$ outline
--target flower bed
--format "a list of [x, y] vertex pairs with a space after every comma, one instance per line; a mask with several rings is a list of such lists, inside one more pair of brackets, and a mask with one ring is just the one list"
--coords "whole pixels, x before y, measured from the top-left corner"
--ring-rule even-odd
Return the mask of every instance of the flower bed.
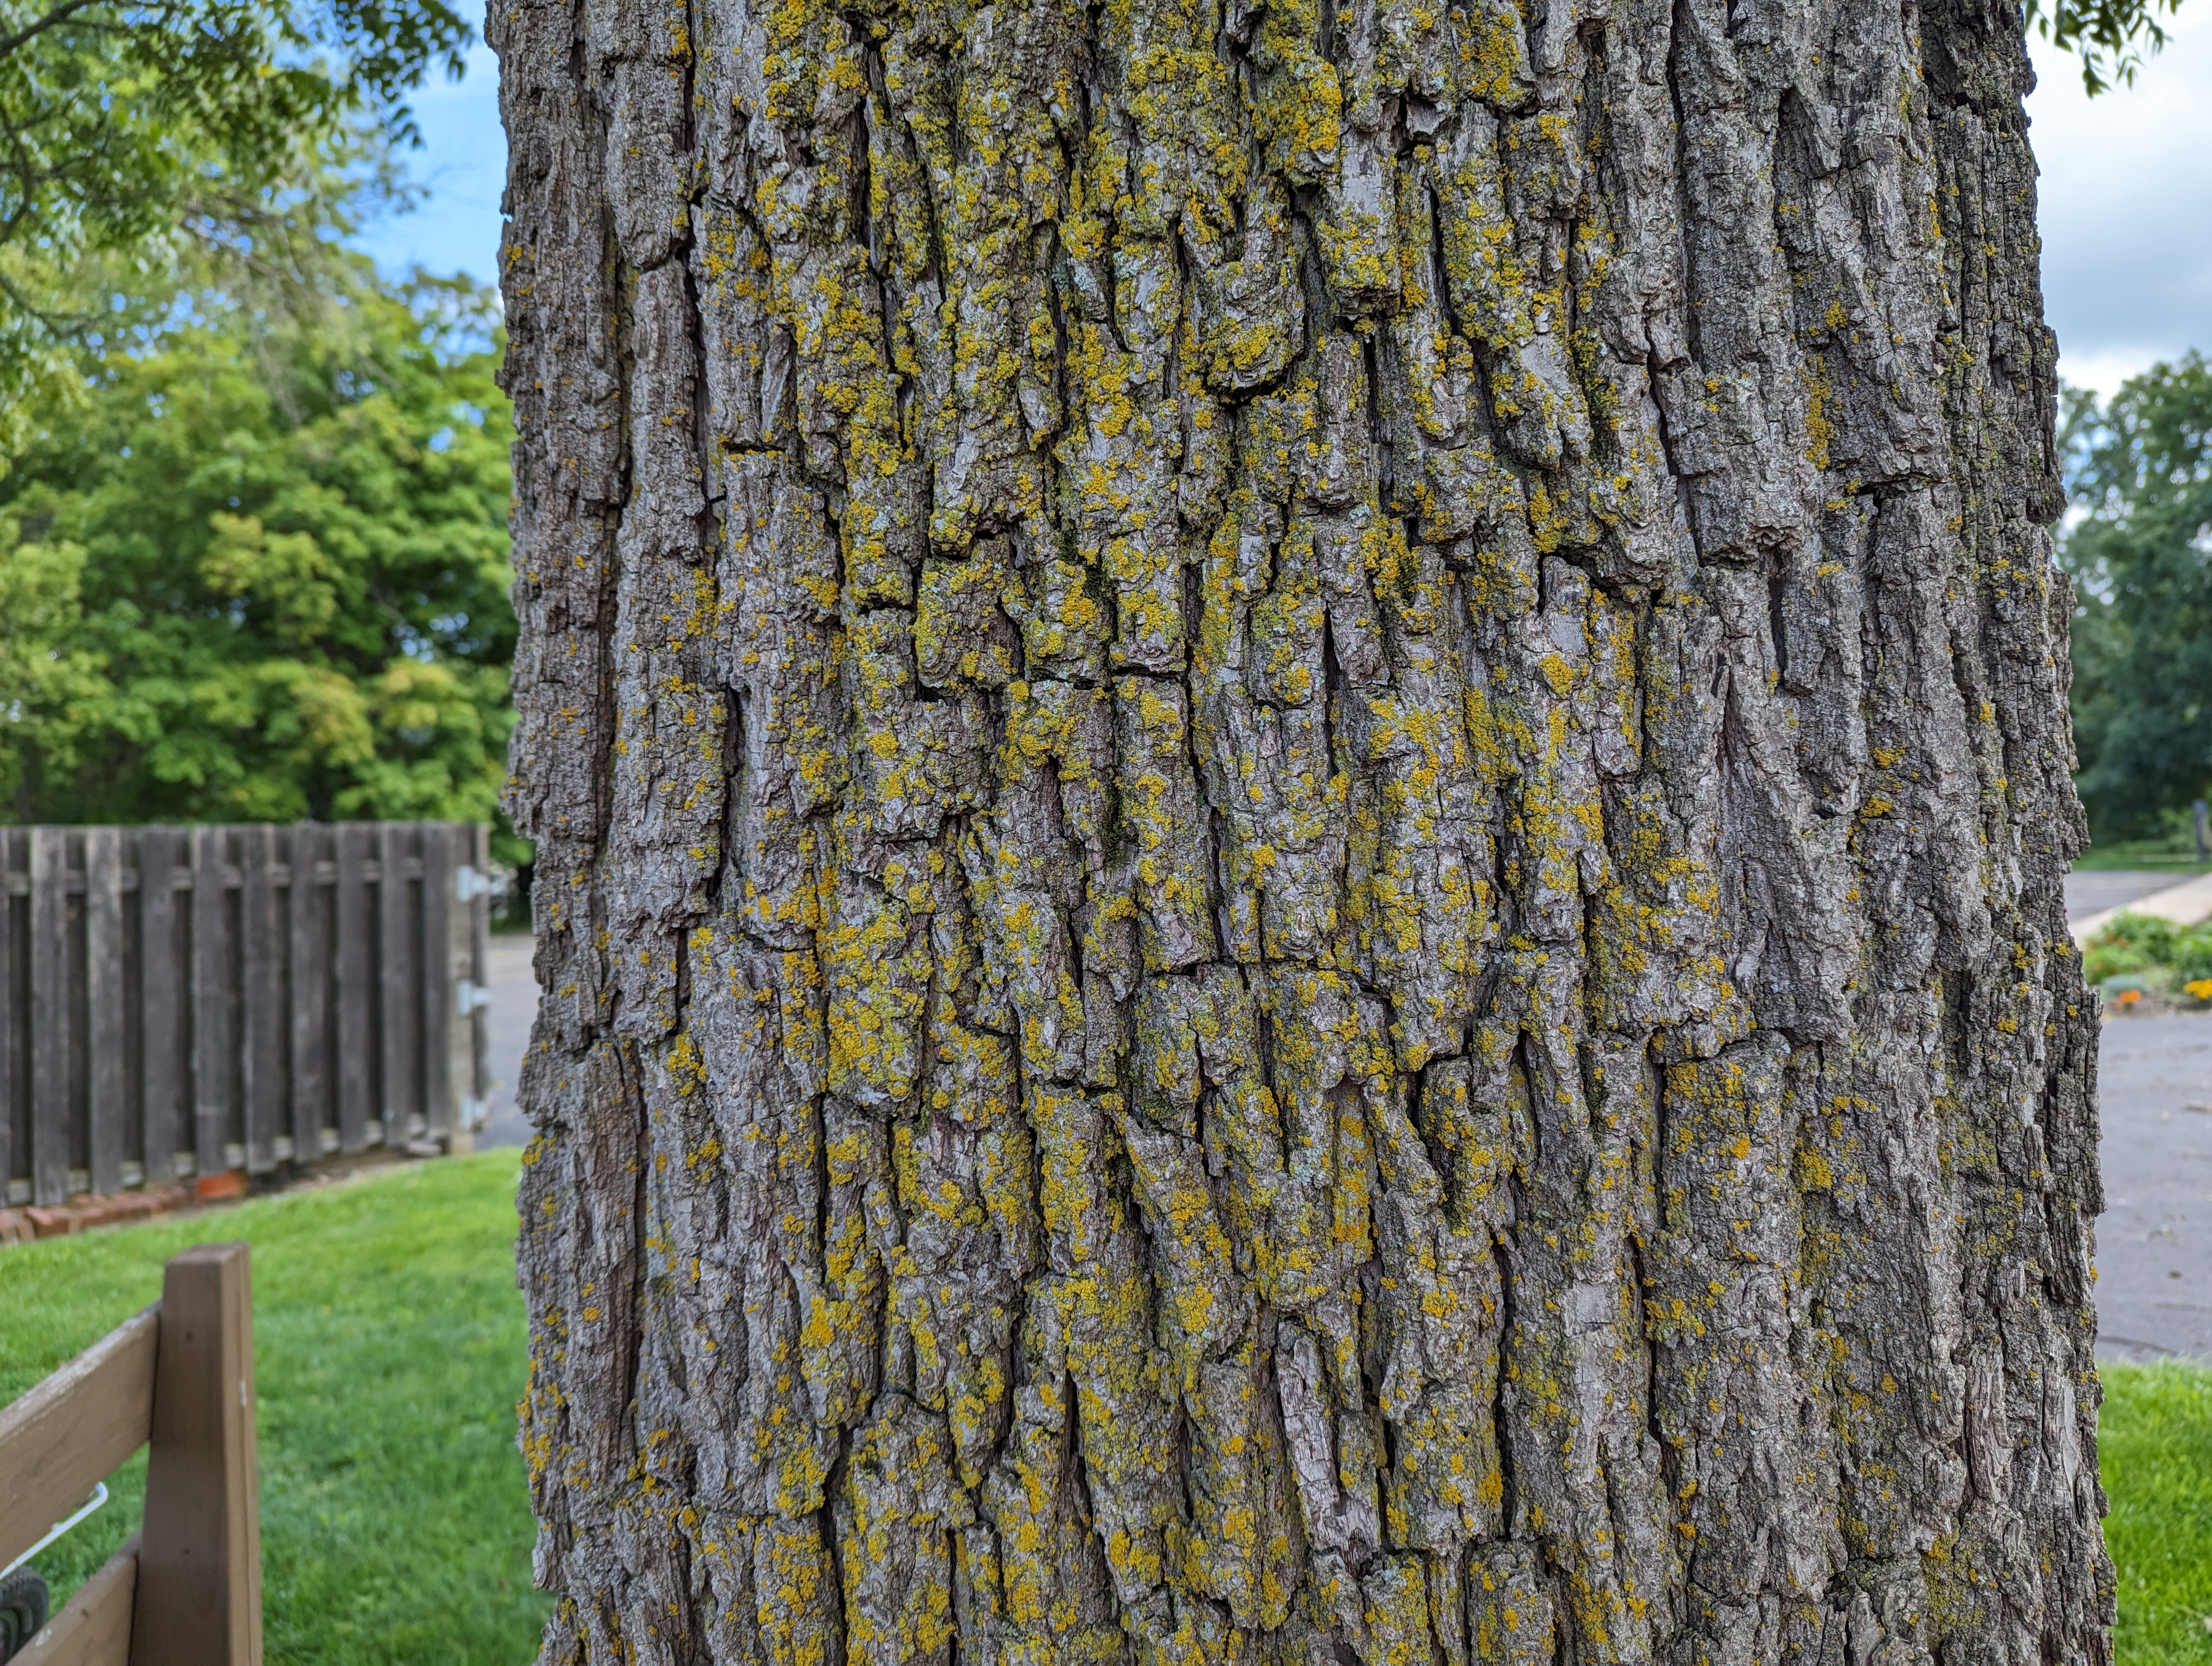
[[2202, 1010], [2212, 1007], [2212, 921], [2187, 927], [2150, 915], [2123, 910], [2100, 929], [2085, 945], [2083, 968], [2086, 980], [2110, 1007], [2125, 1011], [2146, 1006]]

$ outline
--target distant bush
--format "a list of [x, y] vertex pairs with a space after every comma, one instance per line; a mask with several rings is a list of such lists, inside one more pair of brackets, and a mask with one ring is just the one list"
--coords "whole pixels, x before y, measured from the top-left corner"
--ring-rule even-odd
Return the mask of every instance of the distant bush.
[[2185, 984], [2198, 982], [2212, 981], [2212, 922], [2187, 930], [2178, 935], [2171, 962], [2175, 976]]
[[2086, 981], [2110, 1000], [2132, 990], [2139, 994], [2163, 991], [2173, 998], [2198, 1004], [2212, 1004], [2212, 921], [2185, 927], [2157, 917], [2132, 911], [2122, 911], [2091, 938], [2084, 951], [2083, 969]]
[[2092, 986], [2100, 988], [2113, 979], [2140, 975], [2149, 970], [2153, 963], [2139, 951], [2125, 944], [2096, 942], [2085, 952], [2083, 970], [2086, 981]]

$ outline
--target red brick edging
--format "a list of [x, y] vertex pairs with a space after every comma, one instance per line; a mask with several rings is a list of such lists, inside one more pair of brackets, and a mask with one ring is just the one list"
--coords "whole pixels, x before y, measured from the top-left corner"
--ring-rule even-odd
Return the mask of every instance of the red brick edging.
[[88, 1229], [139, 1221], [200, 1203], [245, 1197], [249, 1189], [246, 1172], [242, 1169], [210, 1175], [190, 1183], [179, 1183], [109, 1195], [82, 1194], [56, 1206], [32, 1206], [0, 1211], [0, 1246], [71, 1235]]

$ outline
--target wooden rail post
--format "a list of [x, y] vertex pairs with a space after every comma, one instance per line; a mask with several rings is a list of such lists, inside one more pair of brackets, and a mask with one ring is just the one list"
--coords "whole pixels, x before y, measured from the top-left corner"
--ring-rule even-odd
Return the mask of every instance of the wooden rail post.
[[134, 1605], [131, 1666], [261, 1666], [261, 1598], [248, 1246], [234, 1243], [198, 1246], [167, 1263], [161, 1310], [145, 1507]]

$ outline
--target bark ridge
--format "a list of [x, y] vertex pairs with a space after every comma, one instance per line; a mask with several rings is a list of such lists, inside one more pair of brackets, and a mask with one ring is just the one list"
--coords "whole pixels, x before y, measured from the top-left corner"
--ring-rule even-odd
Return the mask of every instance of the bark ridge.
[[2069, 781], [2065, 589], [2051, 566], [2053, 352], [2041, 315], [2020, 17], [1981, 0], [502, 0], [489, 16], [512, 151], [503, 260], [518, 414], [515, 824], [536, 839], [540, 1010], [520, 1097], [533, 1119], [519, 1256], [534, 1339], [523, 1418], [554, 1662], [1395, 1666], [2105, 1662], [2113, 1606], [2095, 1464], [2094, 1013], [2064, 927], [2061, 879], [2084, 836]]

